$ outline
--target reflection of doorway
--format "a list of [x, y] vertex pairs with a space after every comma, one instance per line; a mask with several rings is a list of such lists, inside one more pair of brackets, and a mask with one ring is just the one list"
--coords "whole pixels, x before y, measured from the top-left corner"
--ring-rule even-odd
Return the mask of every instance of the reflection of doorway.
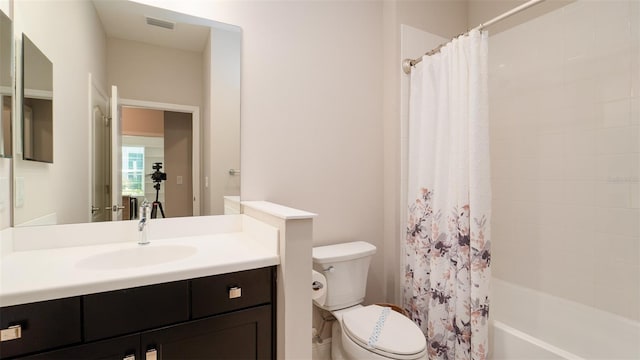
[[[196, 144], [197, 140], [197, 109], [189, 109], [174, 105], [122, 100], [123, 167], [123, 194], [137, 199], [138, 205], [145, 197], [150, 203], [156, 199], [156, 191], [151, 176], [154, 164], [161, 163], [161, 171], [167, 175], [166, 180], [160, 182], [159, 200], [163, 205], [166, 217], [176, 217], [198, 215], [199, 202], [197, 201], [199, 168], [199, 157]], [[177, 108], [183, 111], [169, 111]]]
[[89, 107], [89, 111], [91, 123], [90, 128], [91, 148], [91, 162], [89, 178], [91, 179], [90, 194], [91, 203], [90, 216], [89, 221], [94, 222], [111, 221], [111, 211], [109, 207], [111, 202], [110, 181], [110, 159], [109, 155], [111, 150], [110, 143], [110, 132], [109, 121], [107, 116], [108, 110], [108, 97], [100, 90], [100, 86], [94, 82], [91, 74], [89, 74], [90, 100]]
[[[162, 114], [162, 132], [167, 134], [161, 136], [161, 158], [148, 160], [148, 165], [137, 173], [140, 177], [149, 180], [154, 162], [163, 162], [162, 172], [167, 173], [167, 180], [162, 182], [161, 187], [164, 197], [159, 199], [164, 205], [166, 217], [200, 215], [200, 168], [199, 107], [134, 100], [120, 99], [118, 108], [129, 108], [155, 110]], [[91, 164], [89, 176], [91, 180], [90, 195], [91, 205], [89, 221], [95, 222], [112, 220], [112, 203], [111, 168], [111, 122], [108, 117], [109, 99], [93, 81], [89, 74], [90, 100], [89, 116], [91, 120]], [[124, 205], [118, 216], [135, 213], [138, 207], [126, 208], [129, 203], [119, 195], [118, 205]], [[148, 181], [150, 191], [138, 197], [152, 201], [156, 199], [152, 181]], [[169, 147], [169, 158], [165, 159], [164, 147]], [[123, 166], [119, 164], [116, 168], [122, 170]], [[122, 153], [117, 157], [122, 161]], [[123, 217], [128, 220], [130, 215]], [[164, 130], [164, 123], [168, 125]], [[123, 140], [119, 135], [119, 142]], [[122, 179], [120, 173], [117, 178]], [[117, 147], [122, 150], [121, 144]], [[122, 131], [117, 132], [122, 136]], [[158, 150], [154, 148], [156, 155]]]

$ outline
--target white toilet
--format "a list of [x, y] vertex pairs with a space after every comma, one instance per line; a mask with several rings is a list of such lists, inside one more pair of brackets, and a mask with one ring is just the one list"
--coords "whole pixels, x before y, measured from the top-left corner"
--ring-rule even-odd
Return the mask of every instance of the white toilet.
[[360, 302], [364, 300], [370, 259], [377, 249], [371, 244], [360, 241], [313, 248], [313, 268], [326, 277], [326, 296], [322, 302], [314, 300], [315, 305], [332, 313], [337, 320], [332, 327], [332, 338], [331, 355], [333, 360], [348, 359], [394, 359], [411, 360], [427, 358], [426, 340], [419, 327], [406, 317], [388, 308], [376, 305], [362, 306]]

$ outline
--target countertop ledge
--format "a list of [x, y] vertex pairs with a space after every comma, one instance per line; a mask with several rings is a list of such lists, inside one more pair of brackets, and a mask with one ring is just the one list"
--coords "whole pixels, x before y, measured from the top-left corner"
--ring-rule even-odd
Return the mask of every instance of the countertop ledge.
[[314, 218], [318, 216], [317, 214], [298, 209], [292, 208], [277, 204], [265, 201], [241, 201], [242, 206], [254, 209], [271, 215], [284, 220], [291, 220], [310, 219]]
[[[277, 251], [277, 232], [275, 237], [272, 233], [264, 237], [245, 232], [239, 232], [182, 237], [167, 239], [151, 240], [151, 244], [142, 246], [134, 242], [122, 242], [89, 246], [82, 246], [11, 252], [0, 259], [0, 306], [9, 306], [34, 302], [175, 281], [278, 265], [280, 261]], [[119, 269], [97, 269], [92, 259], [113, 252], [132, 252], [140, 253], [163, 246], [188, 246], [191, 252], [181, 258], [150, 265], [124, 265]]]

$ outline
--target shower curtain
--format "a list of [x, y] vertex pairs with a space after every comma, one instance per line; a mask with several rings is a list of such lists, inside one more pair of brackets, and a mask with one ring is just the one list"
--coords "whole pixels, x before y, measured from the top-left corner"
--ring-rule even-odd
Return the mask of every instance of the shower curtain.
[[427, 56], [412, 70], [409, 112], [408, 217], [403, 249], [404, 283], [402, 287], [403, 304], [414, 322], [420, 326], [426, 337], [429, 359], [486, 359], [488, 354], [488, 329], [490, 262], [490, 208], [489, 146], [487, 72], [488, 34], [475, 30], [448, 43], [438, 54]]

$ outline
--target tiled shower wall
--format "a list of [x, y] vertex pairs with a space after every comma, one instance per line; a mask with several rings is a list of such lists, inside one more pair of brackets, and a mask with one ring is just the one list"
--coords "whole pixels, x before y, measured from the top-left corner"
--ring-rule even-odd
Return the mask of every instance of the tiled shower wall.
[[640, 320], [640, 203], [639, 110], [640, 88], [639, 32], [640, 1], [580, 1], [490, 37], [490, 84], [491, 148], [493, 199], [493, 275], [501, 279], [588, 305], [635, 320]]

